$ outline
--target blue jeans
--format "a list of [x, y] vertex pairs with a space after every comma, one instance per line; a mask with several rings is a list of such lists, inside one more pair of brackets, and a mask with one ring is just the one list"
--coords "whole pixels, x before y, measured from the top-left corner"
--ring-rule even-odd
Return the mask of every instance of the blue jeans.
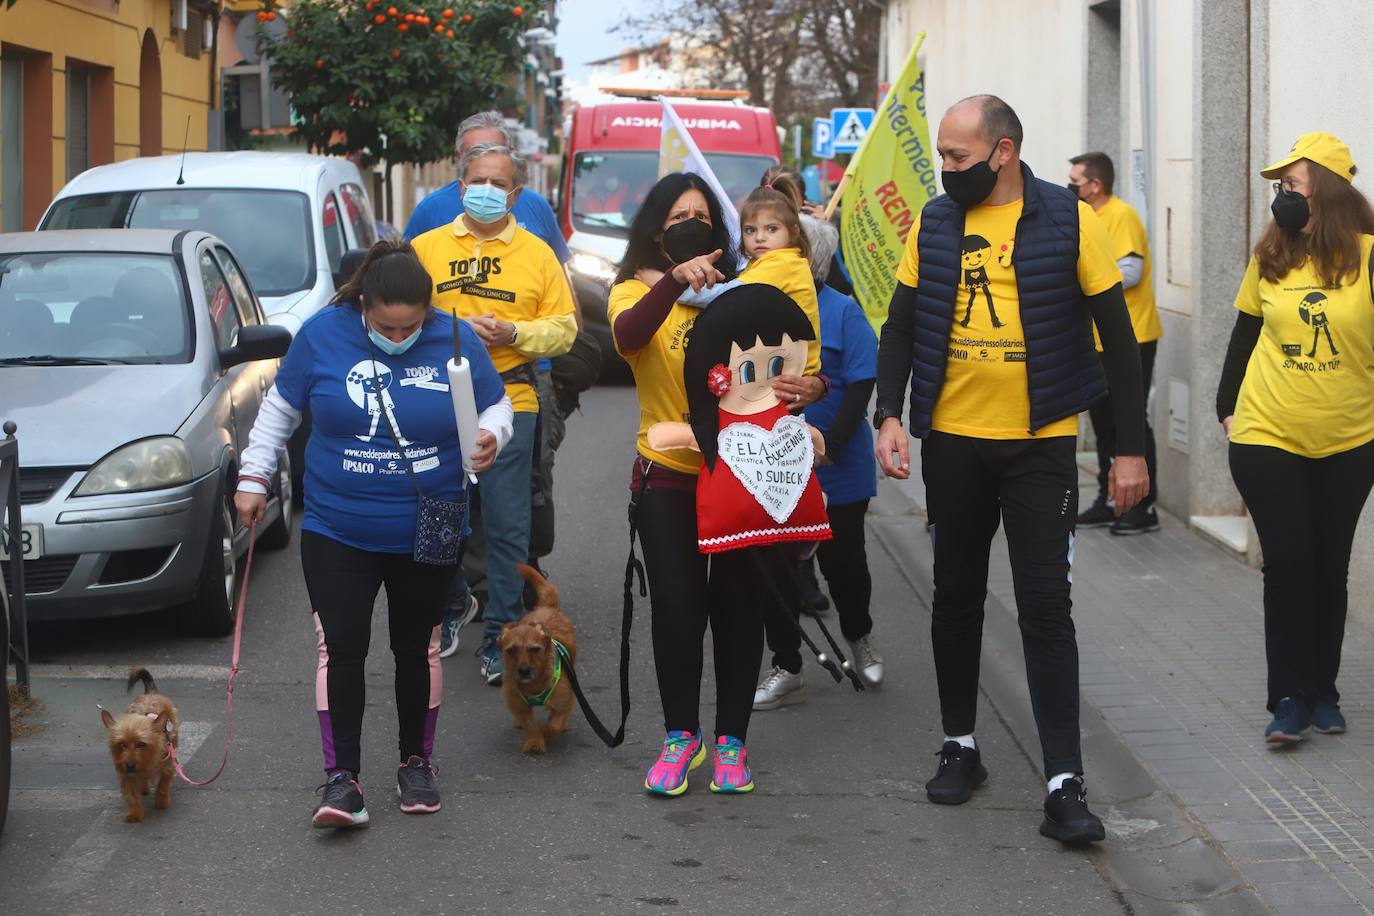
[[483, 649], [491, 651], [503, 625], [516, 620], [523, 615], [523, 581], [515, 566], [527, 563], [530, 532], [532, 463], [535, 447], [536, 413], [518, 412], [514, 414], [513, 433], [491, 468], [479, 475], [480, 514], [487, 547], [488, 603], [484, 611], [485, 631]]

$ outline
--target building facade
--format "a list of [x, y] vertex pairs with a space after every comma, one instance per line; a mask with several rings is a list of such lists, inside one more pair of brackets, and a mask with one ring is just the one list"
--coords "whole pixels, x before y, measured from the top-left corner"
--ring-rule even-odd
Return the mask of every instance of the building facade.
[[[1374, 85], [1374, 61], [1366, 51], [1374, 37], [1374, 4], [1361, 0], [1038, 0], [1033, 6], [1020, 0], [890, 0], [886, 20], [888, 80], [896, 73], [919, 31], [928, 32], [923, 51], [932, 135], [942, 112], [956, 100], [979, 92], [1000, 95], [1016, 109], [1025, 127], [1024, 159], [1038, 175], [1054, 182], [1066, 181], [1069, 157], [1091, 149], [1109, 152], [1117, 166], [1117, 193], [1139, 208], [1151, 235], [1155, 289], [1164, 329], [1156, 364], [1151, 414], [1159, 447], [1160, 504], [1193, 527], [1258, 562], [1257, 544], [1229, 472], [1226, 443], [1213, 409], [1219, 375], [1235, 314], [1232, 304], [1254, 242], [1268, 220], [1272, 192], [1257, 170], [1285, 154], [1299, 134], [1317, 129], [1334, 133], [1349, 144], [1362, 171], [1354, 183], [1369, 195], [1374, 171], [1374, 123], [1363, 110], [1363, 87]], [[1374, 537], [1356, 541], [1350, 583], [1352, 596], [1374, 593]], [[1350, 611], [1374, 624], [1374, 602], [1355, 598]], [[1374, 509], [1365, 509], [1364, 533], [1374, 524]]]
[[0, 8], [0, 232], [33, 229], [54, 195], [70, 178], [92, 166], [145, 155], [207, 148], [207, 121], [215, 90], [213, 7], [179, 0], [19, 0], [9, 9]]

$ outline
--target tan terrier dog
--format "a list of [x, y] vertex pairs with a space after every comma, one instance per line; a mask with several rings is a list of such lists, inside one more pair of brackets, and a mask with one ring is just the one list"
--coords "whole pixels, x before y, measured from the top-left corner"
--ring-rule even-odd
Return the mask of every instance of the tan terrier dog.
[[179, 720], [177, 710], [169, 699], [158, 692], [154, 679], [145, 668], [131, 670], [126, 690], [141, 680], [146, 691], [130, 703], [125, 713], [117, 718], [102, 707], [101, 718], [107, 729], [109, 750], [121, 785], [121, 793], [127, 805], [126, 823], [142, 822], [144, 815], [143, 795], [147, 794], [151, 780], [157, 778], [154, 807], [167, 810], [171, 805], [171, 790], [176, 776], [171, 751], [179, 741]]
[[[517, 621], [504, 626], [498, 639], [503, 658], [502, 694], [510, 712], [525, 735], [522, 752], [533, 754], [545, 753], [545, 741], [566, 732], [576, 698], [562, 668], [566, 661], [560, 655], [558, 644], [566, 651], [568, 661], [576, 663], [576, 640], [571, 620], [560, 610], [557, 590], [531, 566], [521, 565], [516, 568], [536, 593], [536, 606]], [[549, 718], [542, 724], [535, 718], [535, 709], [542, 706], [549, 710]]]

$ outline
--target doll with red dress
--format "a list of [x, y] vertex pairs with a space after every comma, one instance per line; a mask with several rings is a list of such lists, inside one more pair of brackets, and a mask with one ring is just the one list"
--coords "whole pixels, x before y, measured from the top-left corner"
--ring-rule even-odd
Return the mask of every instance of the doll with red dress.
[[831, 533], [814, 464], [825, 451], [819, 431], [788, 411], [773, 391], [772, 380], [782, 374], [802, 374], [809, 343], [816, 335], [802, 308], [780, 290], [760, 283], [727, 290], [698, 316], [686, 340], [684, 376], [691, 423], [659, 423], [648, 429], [649, 445], [655, 449], [692, 448], [700, 452], [704, 463], [697, 482], [698, 546], [703, 554], [788, 542], [829, 540]]

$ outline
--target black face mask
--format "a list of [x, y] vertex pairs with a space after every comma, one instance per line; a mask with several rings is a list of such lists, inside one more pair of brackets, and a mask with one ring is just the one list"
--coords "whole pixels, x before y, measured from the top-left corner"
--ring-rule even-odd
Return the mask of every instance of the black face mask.
[[1295, 191], [1279, 190], [1271, 204], [1271, 210], [1278, 226], [1288, 231], [1299, 231], [1305, 227], [1310, 217], [1310, 209], [1307, 197]]
[[688, 218], [671, 226], [663, 232], [662, 245], [664, 251], [674, 264], [680, 264], [699, 256], [707, 254], [715, 249], [712, 226], [703, 220], [696, 218]]
[[996, 184], [998, 172], [992, 170], [989, 163], [998, 150], [995, 145], [987, 159], [961, 171], [942, 171], [942, 183], [947, 194], [958, 204], [966, 210], [975, 207], [981, 203], [990, 195]]
[[1080, 191], [1081, 186], [1069, 181], [1066, 186], [1074, 195], [1080, 199], [1082, 199]]

